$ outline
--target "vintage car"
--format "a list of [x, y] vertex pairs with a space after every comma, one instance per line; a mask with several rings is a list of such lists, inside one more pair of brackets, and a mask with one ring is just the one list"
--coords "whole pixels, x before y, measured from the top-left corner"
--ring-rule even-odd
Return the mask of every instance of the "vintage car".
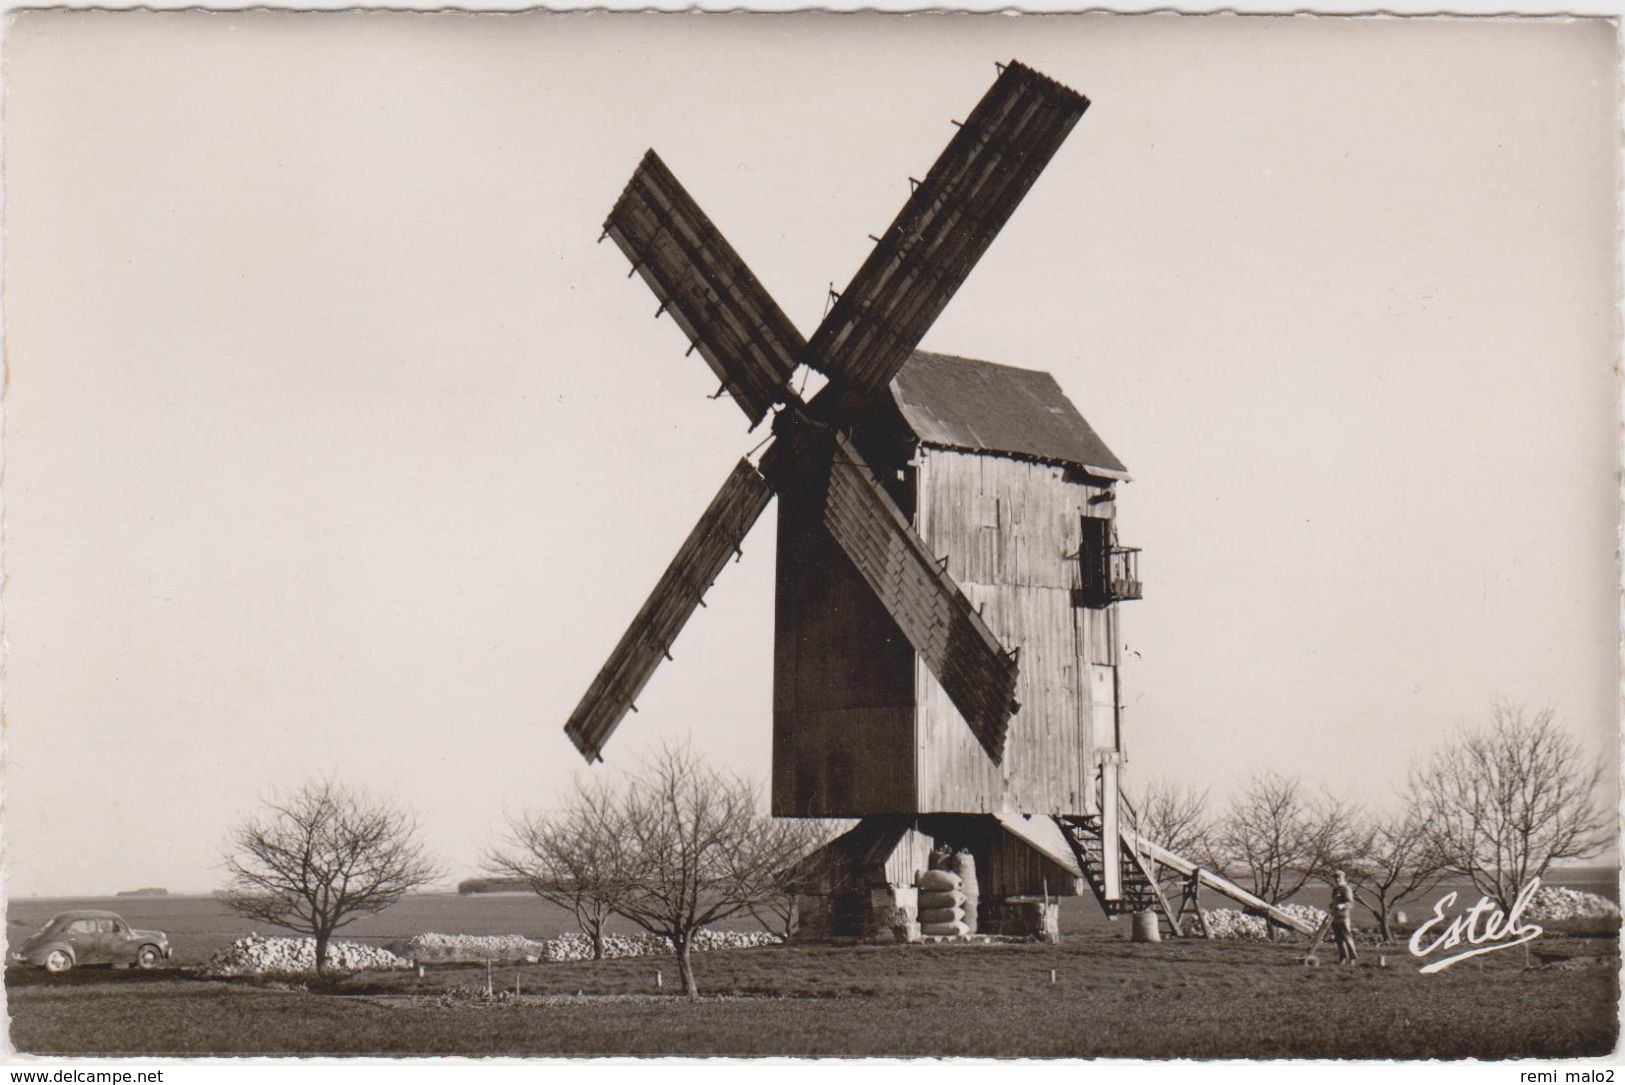
[[52, 972], [63, 972], [78, 965], [101, 964], [123, 964], [145, 969], [154, 968], [171, 956], [172, 950], [165, 932], [131, 928], [121, 917], [111, 911], [77, 910], [58, 914], [9, 954], [9, 964], [41, 966]]

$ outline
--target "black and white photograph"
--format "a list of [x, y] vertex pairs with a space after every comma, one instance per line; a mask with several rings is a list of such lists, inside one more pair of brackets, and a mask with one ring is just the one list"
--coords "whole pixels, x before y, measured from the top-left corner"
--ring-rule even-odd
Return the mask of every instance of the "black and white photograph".
[[436, 1060], [445, 1071], [516, 1059], [1525, 1060], [1577, 1072], [1616, 1058], [1620, 1012], [1620, 43], [1617, 19], [1122, 14], [115, 11], [14, 10], [4, 40], [4, 1060], [19, 1067], [201, 1059]]

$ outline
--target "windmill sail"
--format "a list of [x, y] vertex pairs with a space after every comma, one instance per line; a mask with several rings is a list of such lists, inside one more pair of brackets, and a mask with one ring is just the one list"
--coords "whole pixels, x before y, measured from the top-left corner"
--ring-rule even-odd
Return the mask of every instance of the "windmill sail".
[[739, 461], [684, 543], [572, 714], [564, 730], [589, 762], [601, 759], [602, 748], [639, 695], [661, 660], [669, 657], [671, 645], [707, 591], [772, 498], [772, 492], [766, 480], [747, 460]]
[[1001, 761], [1009, 719], [1019, 707], [1014, 699], [1018, 664], [1003, 648], [954, 581], [934, 559], [850, 442], [836, 435], [822, 518], [827, 529], [846, 553], [993, 759]]
[[1011, 62], [949, 143], [815, 333], [804, 358], [809, 364], [866, 396], [884, 389], [966, 278], [1088, 106], [1088, 99], [1022, 64]]
[[647, 152], [604, 224], [605, 232], [617, 244], [747, 416], [754, 427], [782, 395], [805, 344], [802, 336], [731, 246], [652, 150]]

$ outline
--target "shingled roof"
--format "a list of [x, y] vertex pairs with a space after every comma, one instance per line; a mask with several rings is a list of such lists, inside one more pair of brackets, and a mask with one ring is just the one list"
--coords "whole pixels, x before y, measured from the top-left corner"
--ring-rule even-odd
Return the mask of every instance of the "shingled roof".
[[1050, 373], [917, 350], [892, 380], [890, 391], [902, 418], [922, 443], [930, 446], [1003, 454], [1075, 466], [1105, 477], [1127, 479], [1127, 469], [1071, 403]]

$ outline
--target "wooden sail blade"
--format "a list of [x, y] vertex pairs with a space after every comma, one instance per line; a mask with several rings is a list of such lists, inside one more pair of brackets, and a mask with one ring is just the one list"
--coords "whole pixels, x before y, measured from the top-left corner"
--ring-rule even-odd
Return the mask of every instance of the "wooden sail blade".
[[734, 250], [655, 153], [648, 151], [607, 218], [605, 229], [689, 339], [755, 427], [783, 393], [805, 344], [803, 337]]
[[835, 436], [824, 506], [824, 525], [850, 559], [993, 759], [1001, 761], [1009, 719], [1018, 708], [1015, 698], [1017, 661], [1007, 653], [955, 582], [931, 554], [849, 441]]
[[965, 121], [812, 337], [805, 361], [864, 396], [884, 389], [969, 274], [1090, 103], [1083, 96], [1018, 63], [1012, 62]]
[[663, 659], [668, 658], [671, 646], [706, 592], [772, 498], [772, 490], [759, 472], [747, 460], [741, 460], [713, 499], [575, 709], [564, 730], [589, 762], [601, 759], [601, 750]]

